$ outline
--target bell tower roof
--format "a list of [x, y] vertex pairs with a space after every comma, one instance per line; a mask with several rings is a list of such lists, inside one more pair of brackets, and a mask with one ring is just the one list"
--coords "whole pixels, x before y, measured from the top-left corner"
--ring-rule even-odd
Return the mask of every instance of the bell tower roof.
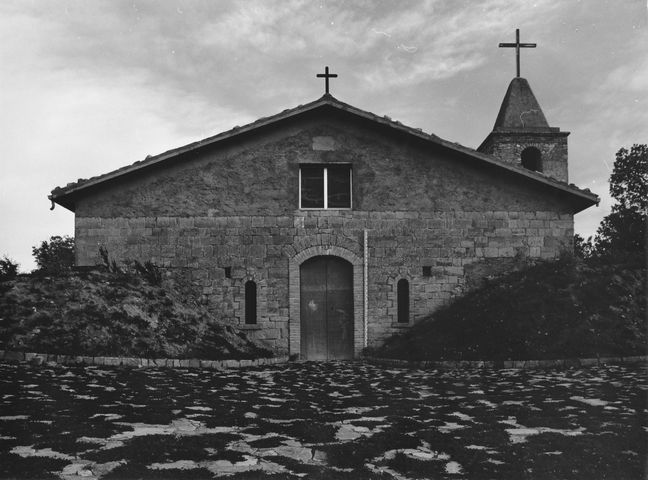
[[494, 126], [493, 131], [509, 130], [530, 130], [534, 131], [551, 130], [539, 104], [534, 95], [528, 82], [525, 78], [515, 77], [510, 83], [502, 103]]

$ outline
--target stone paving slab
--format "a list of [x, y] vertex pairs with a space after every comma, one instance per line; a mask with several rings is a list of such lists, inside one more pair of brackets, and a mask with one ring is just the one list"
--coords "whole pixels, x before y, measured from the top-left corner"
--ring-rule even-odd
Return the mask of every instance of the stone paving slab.
[[548, 370], [485, 369], [417, 369], [361, 363], [295, 363], [222, 371], [196, 368], [180, 370], [161, 368], [134, 369], [121, 366], [39, 365], [0, 362], [0, 478], [108, 479], [112, 478], [347, 479], [545, 479], [644, 478], [648, 425], [646, 403], [648, 385], [646, 365], [611, 365]]

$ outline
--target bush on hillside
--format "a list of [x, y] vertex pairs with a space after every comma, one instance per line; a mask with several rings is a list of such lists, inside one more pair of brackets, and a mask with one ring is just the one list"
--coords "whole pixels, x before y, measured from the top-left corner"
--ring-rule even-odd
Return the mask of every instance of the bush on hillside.
[[101, 266], [107, 271], [117, 275], [125, 279], [133, 280], [137, 276], [145, 280], [152, 285], [161, 286], [163, 279], [163, 274], [159, 267], [149, 260], [142, 263], [137, 260], [125, 260], [121, 266], [113, 259], [111, 261], [108, 251], [105, 246], [99, 246], [99, 255], [102, 260]]
[[37, 266], [37, 272], [48, 275], [54, 275], [70, 271], [74, 265], [75, 257], [75, 243], [74, 238], [67, 236], [53, 236], [47, 241], [43, 241], [39, 247], [32, 247], [32, 253], [35, 259]]
[[232, 326], [217, 323], [205, 309], [187, 297], [171, 289], [154, 285], [131, 273], [117, 273], [101, 271], [85, 271], [50, 277], [36, 275], [20, 277], [13, 281], [11, 290], [0, 293], [0, 349], [70, 355], [117, 356], [158, 358], [247, 359], [273, 356], [271, 351], [251, 341]]
[[618, 265], [600, 262], [587, 264], [565, 256], [558, 260], [543, 262], [492, 280], [459, 298], [413, 326], [406, 334], [392, 337], [386, 341], [385, 346], [368, 353], [382, 357], [415, 360], [478, 360], [541, 359], [641, 354], [645, 353], [647, 324], [646, 317], [646, 272], [636, 264]]
[[14, 262], [5, 255], [0, 261], [0, 282], [6, 281], [14, 279], [17, 275], [19, 266], [18, 263]]

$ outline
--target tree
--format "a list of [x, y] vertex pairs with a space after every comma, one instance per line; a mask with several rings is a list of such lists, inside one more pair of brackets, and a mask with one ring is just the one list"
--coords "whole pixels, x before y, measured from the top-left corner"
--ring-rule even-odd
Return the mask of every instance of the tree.
[[6, 256], [0, 259], [0, 281], [5, 281], [14, 279], [17, 275], [19, 265]]
[[610, 193], [617, 203], [612, 207], [611, 213], [604, 218], [596, 233], [593, 251], [594, 255], [599, 257], [638, 256], [645, 262], [646, 254], [646, 221], [648, 214], [648, 145], [644, 144], [640, 145], [636, 144], [629, 150], [622, 148], [617, 152], [613, 170], [610, 180]]
[[625, 148], [621, 148], [617, 153], [615, 162], [612, 174], [610, 178], [610, 194], [619, 202], [618, 208], [624, 210], [631, 210], [644, 215], [648, 215], [648, 145], [644, 144], [642, 145], [634, 144], [629, 152]]
[[578, 258], [584, 259], [592, 257], [593, 244], [592, 243], [592, 237], [590, 236], [587, 240], [579, 234], [574, 234], [574, 255]]
[[57, 274], [70, 270], [74, 264], [75, 254], [75, 245], [74, 238], [67, 236], [53, 236], [47, 241], [43, 241], [39, 247], [33, 247], [32, 252], [38, 267], [37, 272], [48, 274]]

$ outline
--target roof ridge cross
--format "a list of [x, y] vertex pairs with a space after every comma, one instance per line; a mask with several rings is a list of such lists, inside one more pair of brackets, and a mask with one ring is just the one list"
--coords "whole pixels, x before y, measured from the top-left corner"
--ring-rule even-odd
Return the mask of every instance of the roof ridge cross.
[[520, 48], [536, 48], [537, 44], [535, 43], [520, 43], [520, 33], [519, 29], [516, 29], [516, 43], [499, 43], [499, 47], [512, 47], [516, 49], [516, 77], [520, 77]]

